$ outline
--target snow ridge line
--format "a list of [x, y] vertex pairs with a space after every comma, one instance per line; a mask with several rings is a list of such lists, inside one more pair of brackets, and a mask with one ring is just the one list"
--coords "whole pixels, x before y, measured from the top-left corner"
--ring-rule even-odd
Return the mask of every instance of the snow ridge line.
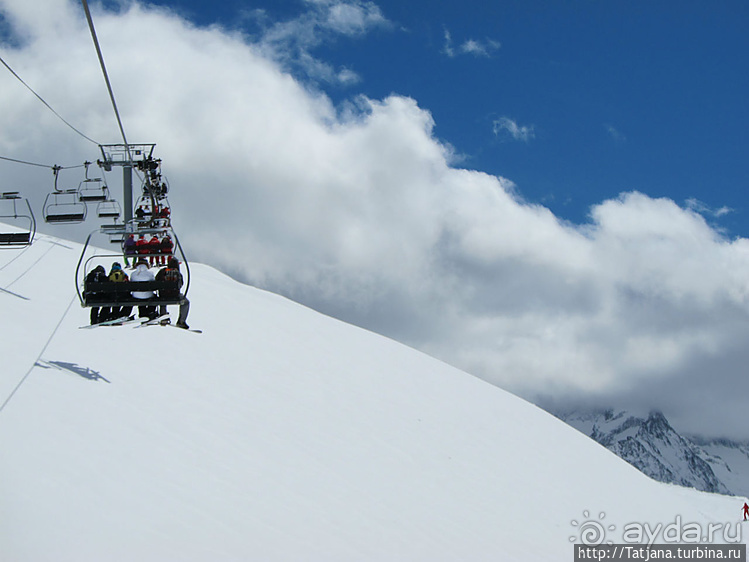
[[27, 379], [30, 374], [37, 365], [39, 361], [54, 337], [73, 304], [77, 299], [77, 295], [74, 295], [61, 317], [39, 354], [32, 365], [19, 382], [0, 407], [0, 414]]

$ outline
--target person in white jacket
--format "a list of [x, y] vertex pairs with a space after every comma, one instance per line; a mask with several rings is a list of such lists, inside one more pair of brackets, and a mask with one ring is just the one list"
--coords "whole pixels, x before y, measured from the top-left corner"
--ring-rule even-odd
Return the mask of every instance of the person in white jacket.
[[[140, 258], [137, 262], [135, 271], [130, 275], [130, 281], [154, 281], [155, 277], [153, 273], [149, 268], [148, 263], [145, 259]], [[138, 307], [139, 311], [139, 317], [153, 319], [157, 317], [156, 305], [143, 305]], [[152, 291], [133, 291], [132, 296], [137, 299], [146, 301], [153, 298], [156, 294]]]

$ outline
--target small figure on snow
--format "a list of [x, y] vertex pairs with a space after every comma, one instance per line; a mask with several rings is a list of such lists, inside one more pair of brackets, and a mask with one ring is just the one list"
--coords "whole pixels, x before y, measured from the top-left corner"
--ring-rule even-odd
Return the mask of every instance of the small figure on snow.
[[745, 502], [742, 509], [743, 510], [744, 520], [745, 521], [748, 519], [749, 515], [749, 505]]

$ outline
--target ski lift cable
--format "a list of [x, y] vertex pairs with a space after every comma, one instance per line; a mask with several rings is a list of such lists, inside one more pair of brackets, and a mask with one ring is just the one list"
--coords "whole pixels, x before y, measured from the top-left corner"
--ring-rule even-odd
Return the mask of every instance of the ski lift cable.
[[33, 166], [49, 168], [53, 167], [48, 165], [31, 162], [0, 156], [1, 161], [2, 160], [23, 164]]
[[48, 168], [53, 170], [56, 169], [63, 170], [79, 168], [86, 166], [84, 164], [72, 166], [61, 166], [44, 164], [26, 161], [7, 157], [0, 156], [0, 160], [3, 160], [16, 163], [33, 166], [40, 167]]
[[53, 108], [35, 91], [14, 71], [2, 57], [0, 57], [0, 61], [17, 80], [18, 80], [30, 91], [56, 116], [65, 124], [82, 137], [94, 144], [98, 145], [100, 144], [83, 133], [66, 120]]
[[128, 155], [128, 159], [132, 160], [132, 158], [122, 122], [117, 106], [114, 94], [107, 71], [103, 56], [97, 36], [87, 0], [81, 0], [98, 57], [108, 91], [119, 127]]

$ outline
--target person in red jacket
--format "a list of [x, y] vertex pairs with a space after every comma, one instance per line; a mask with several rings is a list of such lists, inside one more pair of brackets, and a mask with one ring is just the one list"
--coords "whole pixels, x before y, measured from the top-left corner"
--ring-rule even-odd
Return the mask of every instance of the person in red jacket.
[[159, 218], [163, 226], [170, 226], [170, 209], [168, 206], [164, 206], [161, 211], [159, 215]]
[[137, 261], [140, 261], [140, 258], [145, 259], [149, 252], [149, 244], [144, 235], [141, 234], [136, 242], [136, 252], [138, 257]]
[[160, 265], [166, 264], [171, 257], [174, 247], [173, 242], [169, 234], [166, 234], [162, 240], [161, 239], [160, 251], [162, 255], [160, 257]]
[[148, 252], [150, 256], [150, 266], [152, 267], [159, 264], [161, 249], [161, 242], [158, 237], [154, 234], [148, 243]]
[[746, 521], [749, 515], [749, 505], [745, 502], [742, 509], [743, 510], [744, 520], [745, 521]]

